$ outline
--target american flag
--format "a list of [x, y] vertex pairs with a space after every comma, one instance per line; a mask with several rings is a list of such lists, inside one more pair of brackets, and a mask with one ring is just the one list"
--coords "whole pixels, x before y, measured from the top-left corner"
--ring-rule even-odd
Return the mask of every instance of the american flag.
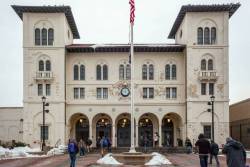
[[135, 5], [134, 0], [130, 0], [129, 2], [130, 6], [130, 23], [134, 24], [132, 23], [134, 23], [135, 13]]

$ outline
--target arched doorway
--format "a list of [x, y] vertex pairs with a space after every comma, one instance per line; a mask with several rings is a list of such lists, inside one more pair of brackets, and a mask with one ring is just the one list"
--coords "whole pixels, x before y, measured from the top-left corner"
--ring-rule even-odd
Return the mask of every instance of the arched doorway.
[[85, 118], [81, 118], [76, 122], [75, 129], [75, 137], [77, 141], [81, 141], [79, 140], [82, 139], [86, 142], [89, 137], [89, 123], [87, 119]]
[[142, 118], [139, 120], [138, 139], [139, 146], [144, 146], [145, 140], [147, 141], [147, 145], [148, 147], [152, 147], [153, 145], [153, 124], [151, 120], [152, 119], [145, 117], [147, 118]]
[[102, 138], [104, 136], [108, 137], [110, 140], [111, 138], [112, 124], [110, 120], [106, 118], [101, 118], [97, 121], [96, 126], [96, 136]]
[[123, 118], [119, 119], [119, 120], [117, 124], [117, 146], [122, 147], [129, 147], [131, 143], [131, 123], [129, 119], [127, 118]]
[[163, 117], [162, 124], [162, 136], [163, 142], [162, 140], [163, 146], [169, 147], [173, 147], [174, 143], [174, 128], [172, 119], [171, 119], [167, 117], [165, 117], [164, 119]]

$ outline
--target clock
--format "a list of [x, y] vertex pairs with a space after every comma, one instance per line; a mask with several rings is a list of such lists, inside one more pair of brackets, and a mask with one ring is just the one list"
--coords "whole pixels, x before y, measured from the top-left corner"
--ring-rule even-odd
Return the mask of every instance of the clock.
[[126, 97], [130, 95], [130, 90], [126, 87], [125, 87], [121, 89], [121, 95], [124, 97]]

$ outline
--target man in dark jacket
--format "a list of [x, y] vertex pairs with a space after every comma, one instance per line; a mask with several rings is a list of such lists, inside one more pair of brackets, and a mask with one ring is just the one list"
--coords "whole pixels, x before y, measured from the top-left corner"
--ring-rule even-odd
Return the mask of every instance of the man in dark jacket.
[[200, 134], [198, 137], [198, 141], [195, 144], [196, 148], [197, 146], [199, 151], [200, 165], [202, 167], [207, 167], [208, 165], [208, 156], [210, 152], [210, 145], [209, 141], [205, 138], [204, 134]]
[[223, 149], [222, 152], [224, 154], [226, 154], [227, 159], [227, 163], [228, 167], [245, 167], [246, 163], [246, 152], [243, 146], [240, 142], [234, 140], [230, 137], [229, 136], [226, 140], [226, 144], [225, 144]]
[[219, 167], [220, 163], [219, 165], [218, 155], [219, 151], [219, 147], [217, 143], [216, 143], [212, 140], [211, 139], [210, 150], [210, 164], [212, 164], [212, 161], [213, 157], [214, 157], [216, 161], [217, 167]]

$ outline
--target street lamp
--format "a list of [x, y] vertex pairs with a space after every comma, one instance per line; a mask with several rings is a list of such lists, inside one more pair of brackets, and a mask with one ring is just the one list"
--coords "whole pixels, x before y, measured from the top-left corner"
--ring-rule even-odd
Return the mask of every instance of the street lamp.
[[48, 113], [49, 111], [50, 110], [46, 110], [45, 107], [50, 105], [48, 104], [50, 103], [46, 103], [46, 97], [44, 96], [42, 97], [43, 111], [43, 119], [42, 134], [42, 151], [44, 151], [45, 143], [45, 112]]
[[211, 110], [212, 114], [212, 139], [214, 142], [214, 105], [215, 97], [213, 94], [210, 98], [210, 102], [207, 102], [209, 103], [207, 104], [212, 106], [212, 109], [208, 109], [208, 112], [210, 112]]

